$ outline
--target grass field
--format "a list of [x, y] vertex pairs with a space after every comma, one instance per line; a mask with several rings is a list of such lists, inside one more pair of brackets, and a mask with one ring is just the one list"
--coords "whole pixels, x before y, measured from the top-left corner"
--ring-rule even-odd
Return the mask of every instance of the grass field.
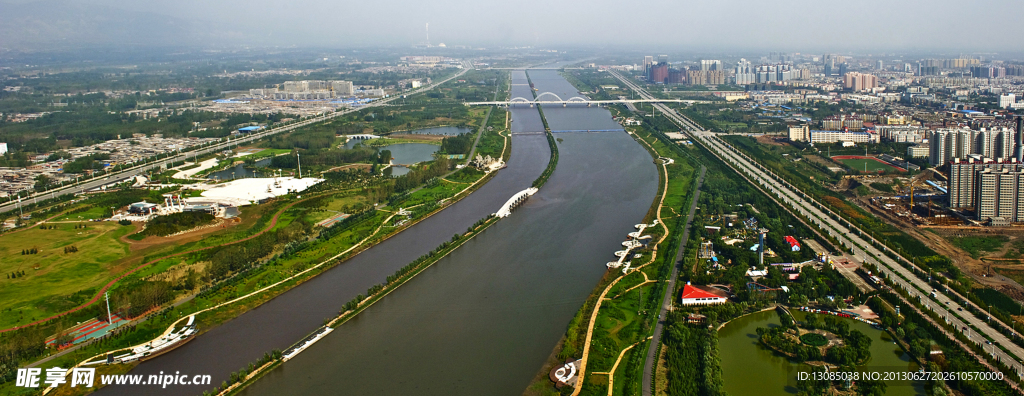
[[1000, 250], [1009, 239], [1006, 236], [998, 235], [996, 236], [969, 236], [949, 239], [952, 244], [960, 248], [968, 253], [974, 258], [979, 258], [983, 252], [995, 252]]
[[896, 171], [897, 168], [874, 159], [846, 159], [833, 157], [833, 159], [845, 165], [852, 170], [872, 172], [879, 171]]
[[[129, 254], [128, 246], [117, 239], [134, 229], [110, 222], [86, 222], [87, 229], [75, 229], [76, 222], [55, 224], [58, 229], [46, 230], [34, 228], [0, 237], [0, 271], [5, 274], [0, 292], [0, 327], [5, 328], [39, 319], [76, 306], [92, 297], [96, 290], [111, 279], [110, 265]], [[25, 276], [10, 280], [8, 274], [24, 270]], [[38, 248], [38, 254], [22, 255], [22, 249]], [[74, 246], [79, 250], [74, 253], [64, 253], [64, 247]]]

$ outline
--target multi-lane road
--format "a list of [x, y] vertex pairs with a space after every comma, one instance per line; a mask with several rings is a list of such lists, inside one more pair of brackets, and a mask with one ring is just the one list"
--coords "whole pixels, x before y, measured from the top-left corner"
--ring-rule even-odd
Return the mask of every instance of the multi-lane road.
[[[881, 274], [892, 280], [896, 286], [906, 290], [911, 297], [916, 297], [923, 306], [933, 311], [996, 359], [1020, 374], [1024, 374], [1024, 368], [1017, 357], [1024, 356], [1024, 350], [987, 322], [963, 309], [960, 304], [940, 291], [934, 293], [931, 284], [914, 273], [927, 274], [917, 268], [913, 271], [905, 267], [888, 254], [896, 255], [905, 263], [909, 262], [888, 249], [881, 243], [850, 224], [787, 182], [725, 142], [667, 106], [655, 103], [656, 107], [667, 117], [686, 129], [688, 133], [731, 167], [776, 196], [799, 213], [823, 230], [845, 247], [851, 250], [855, 256], [865, 262], [875, 264]], [[630, 80], [613, 71], [614, 76], [643, 97], [651, 95]]]
[[[21, 200], [26, 204], [37, 199], [44, 199], [54, 196], [86, 191], [114, 183], [120, 182], [144, 173], [152, 169], [159, 169], [172, 163], [185, 160], [189, 157], [199, 156], [252, 142], [273, 135], [285, 132], [375, 106], [383, 106], [396, 99], [430, 90], [453, 79], [461, 76], [472, 69], [472, 63], [464, 62], [463, 69], [448, 78], [413, 91], [371, 102], [366, 105], [339, 111], [327, 113], [284, 126], [275, 127], [234, 139], [227, 140], [160, 160], [153, 162], [139, 165], [103, 176], [71, 184], [34, 194]], [[0, 213], [4, 213], [18, 208], [20, 204], [16, 201], [0, 205]]]

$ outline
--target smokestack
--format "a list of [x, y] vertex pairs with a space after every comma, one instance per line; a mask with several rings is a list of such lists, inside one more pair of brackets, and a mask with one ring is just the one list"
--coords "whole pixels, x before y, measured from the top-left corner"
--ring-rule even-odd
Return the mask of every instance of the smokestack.
[[1015, 143], [1014, 158], [1016, 158], [1019, 163], [1024, 161], [1024, 126], [1022, 126], [1022, 121], [1024, 121], [1024, 117], [1018, 116], [1016, 118], [1017, 123], [1016, 124]]

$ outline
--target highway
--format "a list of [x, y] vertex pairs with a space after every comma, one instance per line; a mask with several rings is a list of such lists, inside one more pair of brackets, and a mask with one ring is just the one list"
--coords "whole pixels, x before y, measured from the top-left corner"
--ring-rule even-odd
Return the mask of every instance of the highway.
[[[965, 311], [957, 302], [941, 292], [932, 294], [933, 287], [913, 272], [928, 274], [916, 267], [914, 272], [899, 263], [885, 252], [897, 255], [882, 244], [848, 223], [836, 214], [719, 138], [713, 133], [704, 130], [687, 118], [667, 106], [655, 103], [656, 107], [667, 117], [686, 128], [688, 133], [731, 167], [777, 196], [783, 201], [852, 251], [855, 256], [867, 263], [875, 264], [881, 274], [892, 280], [897, 287], [907, 290], [908, 294], [918, 299], [923, 306], [933, 311], [996, 359], [1010, 367], [1020, 375], [1024, 374], [1024, 367], [1016, 357], [1024, 356], [1024, 349], [1010, 341], [1007, 337], [980, 318]], [[650, 97], [648, 93], [636, 84], [612, 70], [613, 75], [643, 97]], [[1007, 349], [1012, 355], [995, 346]], [[987, 340], [992, 341], [993, 345], [987, 344]], [[910, 262], [900, 257], [905, 263]]]
[[[461, 76], [472, 69], [471, 63], [465, 62], [462, 70], [443, 80], [413, 91], [371, 102], [363, 106], [350, 108], [345, 110], [328, 113], [287, 125], [268, 129], [242, 137], [228, 140], [183, 153], [154, 162], [139, 165], [107, 175], [33, 194], [21, 200], [26, 204], [36, 199], [45, 199], [55, 195], [61, 195], [94, 189], [104, 185], [120, 182], [153, 169], [158, 169], [174, 162], [183, 161], [187, 158], [224, 150], [233, 146], [237, 146], [319, 122], [323, 122], [333, 118], [368, 108], [385, 105], [394, 100], [433, 89], [442, 84]], [[0, 213], [18, 209], [20, 203], [13, 201], [0, 206]]]

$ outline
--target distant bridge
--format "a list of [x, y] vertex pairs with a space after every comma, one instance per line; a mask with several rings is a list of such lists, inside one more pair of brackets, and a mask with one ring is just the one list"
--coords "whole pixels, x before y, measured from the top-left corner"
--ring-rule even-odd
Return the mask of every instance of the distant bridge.
[[662, 103], [684, 103], [688, 104], [699, 103], [707, 103], [707, 101], [676, 99], [626, 99], [604, 100], [592, 100], [584, 97], [574, 96], [567, 99], [563, 99], [556, 94], [551, 92], [545, 92], [538, 95], [534, 99], [530, 99], [522, 97], [516, 97], [506, 101], [463, 102], [466, 106], [485, 105], [510, 106], [520, 104], [528, 105], [532, 107], [535, 105], [559, 105], [566, 106], [569, 104], [585, 104], [589, 107], [596, 104], [597, 105], [621, 103], [649, 103], [653, 102]]

